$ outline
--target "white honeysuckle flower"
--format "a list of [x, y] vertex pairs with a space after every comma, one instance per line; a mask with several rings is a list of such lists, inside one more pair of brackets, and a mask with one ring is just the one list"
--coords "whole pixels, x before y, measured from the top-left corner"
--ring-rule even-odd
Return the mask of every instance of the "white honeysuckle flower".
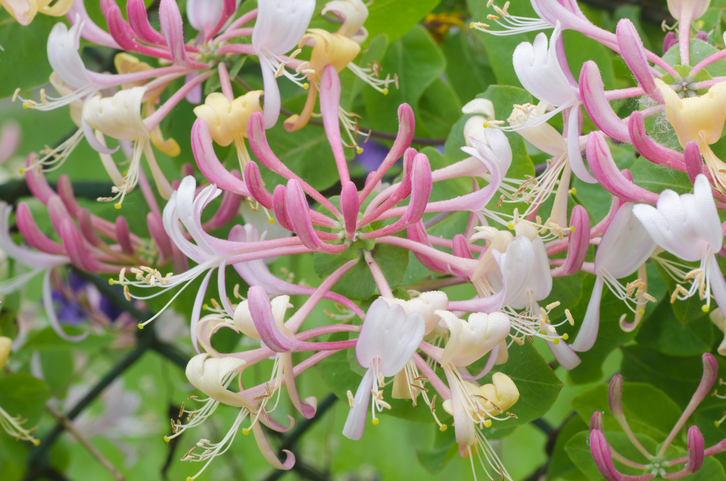
[[440, 316], [449, 331], [449, 337], [442, 354], [441, 363], [445, 370], [447, 366], [465, 367], [475, 362], [489, 352], [509, 335], [510, 329], [510, 317], [500, 311], [489, 314], [481, 313], [472, 313], [467, 320], [462, 320], [452, 312], [446, 311], [437, 311], [436, 314]]
[[368, 37], [368, 32], [363, 26], [368, 16], [368, 9], [365, 3], [361, 0], [335, 0], [327, 3], [321, 12], [322, 15], [330, 13], [343, 23], [337, 33], [350, 38], [361, 45]]
[[[562, 28], [558, 22], [549, 40], [544, 33], [538, 34], [533, 43], [523, 42], [515, 49], [513, 56], [513, 67], [520, 81], [526, 90], [539, 99], [559, 108], [557, 111], [564, 107], [571, 106], [577, 103], [577, 87], [572, 85], [563, 71], [557, 55], [557, 43], [562, 33]], [[548, 117], [554, 115], [550, 113]]]
[[[643, 316], [645, 301], [641, 301], [640, 288], [636, 289], [638, 300], [631, 298], [633, 290], [622, 285], [618, 280], [634, 273], [642, 266], [655, 250], [656, 245], [641, 221], [634, 214], [633, 203], [626, 203], [621, 206], [602, 237], [595, 255], [594, 270], [597, 277], [579, 333], [571, 346], [574, 351], [587, 351], [594, 345], [599, 328], [600, 304], [604, 286], [607, 285], [615, 296], [626, 302], [629, 309], [635, 312], [637, 316]], [[629, 304], [635, 304], [635, 308]]]
[[400, 305], [404, 310], [407, 316], [416, 313], [421, 315], [425, 323], [425, 335], [431, 333], [438, 324], [441, 318], [435, 311], [440, 310], [446, 310], [448, 307], [448, 296], [442, 291], [428, 291], [420, 294], [420, 295], [409, 300], [405, 300], [394, 298], [382, 297], [390, 306], [395, 305]]
[[657, 207], [643, 204], [639, 204], [633, 207], [633, 214], [638, 218], [657, 245], [677, 257], [687, 262], [699, 262], [698, 268], [687, 271], [681, 269], [690, 269], [690, 266], [679, 266], [667, 261], [660, 261], [680, 283], [691, 282], [690, 290], [686, 290], [679, 284], [672, 299], [685, 299], [698, 293], [699, 297], [706, 302], [702, 309], [708, 313], [712, 294], [721, 310], [726, 309], [726, 283], [715, 256], [723, 247], [723, 238], [721, 222], [714, 201], [710, 183], [705, 175], [700, 174], [695, 178], [693, 194], [680, 195], [669, 189], [663, 191], [657, 202]]
[[374, 402], [371, 408], [374, 425], [379, 423], [376, 417], [376, 409], [391, 408], [382, 398], [379, 387], [382, 382], [382, 378], [394, 376], [406, 366], [423, 340], [425, 325], [423, 317], [417, 313], [407, 314], [400, 305], [389, 306], [384, 299], [378, 298], [370, 307], [364, 319], [356, 345], [356, 356], [359, 364], [367, 370], [351, 403], [351, 408], [343, 430], [343, 435], [352, 440], [359, 440], [363, 433], [369, 405], [372, 397]]
[[[266, 129], [274, 126], [278, 120], [281, 104], [280, 95], [276, 79], [277, 73], [284, 63], [282, 56], [296, 47], [306, 30], [312, 17], [315, 7], [315, 0], [263, 0], [258, 3], [258, 14], [252, 37], [252, 44], [254, 51], [258, 55], [262, 70], [265, 94], [264, 123]], [[282, 67], [282, 73], [293, 80], [297, 81], [295, 76], [290, 75]]]

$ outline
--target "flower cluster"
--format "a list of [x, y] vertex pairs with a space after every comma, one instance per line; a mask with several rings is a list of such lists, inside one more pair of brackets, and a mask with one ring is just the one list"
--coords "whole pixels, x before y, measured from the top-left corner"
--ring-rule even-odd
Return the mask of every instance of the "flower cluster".
[[[44, 234], [27, 203], [0, 205], [0, 249], [30, 270], [1, 284], [0, 293], [12, 292], [44, 272], [43, 300], [52, 326], [65, 340], [79, 341], [89, 334], [68, 335], [55, 312], [50, 280], [60, 266], [109, 276], [129, 300], [143, 301], [173, 291], [169, 305], [193, 283], [197, 288], [188, 318], [195, 355], [185, 369], [189, 382], [207, 396], [200, 407], [183, 407], [167, 441], [205, 422], [222, 403], [240, 411], [221, 441], [202, 439], [181, 459], [205, 463], [195, 478], [214, 458], [228, 450], [237, 433], [253, 434], [262, 455], [277, 469], [291, 469], [296, 457], [289, 450], [281, 461], [265, 435], [268, 430], [283, 432], [293, 428], [294, 418], [281, 422], [275, 413], [284, 395], [304, 419], [316, 416], [317, 398], [300, 394], [297, 377], [336, 353], [354, 349], [353, 371], [364, 373], [356, 390], [334, 393], [349, 402], [350, 410], [342, 434], [353, 441], [363, 437], [369, 413], [373, 426], [392, 403], [387, 394], [413, 408], [423, 401], [441, 432], [453, 425], [460, 455], [478, 461], [489, 479], [512, 479], [485, 435], [496, 422], [516, 419], [520, 389], [505, 372], [510, 352], [531, 341], [545, 344], [559, 365], [570, 371], [597, 342], [604, 286], [624, 303], [620, 326], [628, 332], [637, 328], [649, 303], [647, 263], [653, 262], [675, 279], [671, 303], [698, 296], [705, 312], [726, 308], [726, 284], [717, 257], [725, 255], [719, 209], [726, 207], [726, 166], [710, 146], [720, 140], [726, 114], [726, 77], [711, 77], [706, 67], [726, 57], [722, 49], [690, 66], [692, 24], [709, 4], [703, 1], [668, 2], [679, 25], [679, 37], [666, 39], [679, 55], [676, 66], [645, 49], [633, 23], [623, 18], [614, 34], [591, 24], [573, 1], [531, 0], [540, 19], [516, 17], [505, 4], [473, 27], [495, 35], [554, 29], [516, 47], [512, 62], [519, 81], [539, 103], [512, 106], [511, 112], [496, 111], [491, 101], [480, 97], [465, 105], [463, 159], [440, 167], [414, 147], [415, 113], [407, 103], [398, 107], [398, 131], [380, 164], [363, 179], [351, 174], [349, 154], [362, 152], [357, 116], [341, 107], [341, 72], [346, 68], [384, 96], [398, 81], [394, 71], [383, 77], [379, 64], [359, 65], [369, 9], [361, 0], [333, 0], [321, 10], [341, 22], [337, 33], [309, 27], [315, 8], [314, 0], [259, 0], [259, 8], [240, 15], [235, 0], [187, 1], [186, 15], [197, 36], [185, 42], [183, 18], [175, 0], [159, 2], [159, 31], [151, 25], [143, 0], [128, 0], [125, 17], [114, 0], [100, 2], [108, 32], [92, 22], [79, 0], [11, 12], [23, 24], [38, 11], [54, 15], [66, 12], [71, 28], [58, 22], [47, 40], [55, 98], [40, 90], [38, 101], [16, 95], [26, 108], [44, 111], [68, 106], [77, 132], [59, 147], [28, 156], [23, 171], [30, 192], [47, 211], [55, 236]], [[340, 182], [324, 194], [282, 160], [268, 134], [281, 115], [280, 76], [308, 93], [303, 109], [282, 122], [287, 133], [305, 128], [317, 109]], [[43, 173], [60, 167], [84, 139], [97, 153], [114, 186], [105, 198], [120, 209], [127, 195], [138, 186], [146, 203], [148, 236], [134, 234], [121, 214], [111, 223], [77, 202], [70, 177], [62, 175], [53, 189]], [[688, 431], [689, 459], [664, 461], [666, 450], [694, 409], [687, 409], [650, 466], [633, 463], [611, 451], [596, 415], [590, 436], [593, 456], [606, 479], [649, 479], [658, 474], [671, 479], [698, 471], [706, 451], [697, 427]], [[578, 76], [567, 66], [562, 31], [575, 30], [620, 54], [639, 85], [606, 91], [597, 63], [586, 61]], [[649, 162], [688, 174], [693, 192], [652, 192], [634, 183], [630, 171], [617, 167], [610, 148], [614, 142], [630, 144]], [[196, 119], [189, 135], [196, 166], [184, 165], [178, 179], [169, 179], [156, 160], [155, 151], [177, 157], [182, 147], [160, 128], [184, 99], [193, 104]], [[319, 286], [311, 287], [276, 276], [267, 264], [280, 257], [313, 255], [329, 268]], [[594, 275], [594, 285], [585, 314], [578, 320], [553, 295], [553, 279], [580, 274]], [[378, 254], [395, 247], [427, 270], [427, 280], [404, 289], [391, 279]], [[612, 199], [608, 214], [595, 223], [582, 205], [572, 205], [572, 174], [581, 182], [601, 185]], [[507, 174], [518, 161], [509, 142], [513, 132], [550, 157], [537, 177], [515, 178]], [[114, 74], [88, 70], [79, 52], [80, 39], [117, 50]], [[262, 88], [235, 97], [236, 68], [249, 57], [259, 63]], [[255, 340], [236, 352], [218, 352], [211, 338], [225, 328]], [[256, 364], [271, 364], [270, 380], [254, 386], [243, 385], [242, 374]], [[359, 299], [338, 288], [343, 282], [372, 280], [376, 293]], [[622, 377], [611, 382], [611, 408], [625, 432], [631, 434], [619, 405]], [[467, 218], [453, 235], [433, 235], [431, 229], [459, 212]], [[704, 380], [692, 403], [694, 408], [713, 384], [715, 360], [706, 354]], [[675, 141], [666, 145], [653, 140], [652, 121], [661, 117]], [[443, 196], [437, 187], [453, 180], [462, 180], [473, 187], [458, 195]], [[654, 471], [641, 477], [621, 475], [613, 466], [610, 455], [626, 465]], [[636, 98], [638, 106], [622, 119], [610, 102]], [[225, 166], [214, 147], [234, 146], [235, 170]], [[339, 308], [322, 320], [312, 312], [325, 299]], [[25, 439], [34, 439], [6, 415], [3, 426]], [[453, 297], [447, 286], [469, 284], [467, 298]], [[657, 465], [687, 464], [677, 477]], [[13, 218], [24, 244], [15, 244], [10, 226]], [[582, 135], [585, 114], [597, 127]], [[562, 132], [547, 122], [561, 116]], [[302, 305], [292, 306], [290, 296], [302, 296]], [[127, 165], [123, 173], [117, 161], [121, 153]], [[217, 89], [202, 99], [203, 86]], [[236, 274], [228, 289], [229, 265]]]

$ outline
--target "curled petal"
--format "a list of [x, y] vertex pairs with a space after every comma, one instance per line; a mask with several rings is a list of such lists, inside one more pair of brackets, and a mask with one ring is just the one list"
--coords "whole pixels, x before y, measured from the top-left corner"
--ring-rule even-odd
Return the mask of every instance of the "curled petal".
[[284, 185], [277, 185], [272, 196], [273, 200], [273, 205], [275, 216], [282, 227], [292, 232], [295, 232], [295, 228], [288, 214], [286, 203], [286, 189]]
[[[149, 22], [145, 4], [143, 0], [128, 0], [126, 5], [128, 21], [132, 29], [140, 39], [147, 43], [162, 45], [166, 45], [167, 41], [163, 35], [158, 32], [151, 26]], [[163, 2], [161, 8], [163, 8]]]
[[254, 199], [267, 209], [273, 209], [273, 199], [265, 187], [258, 167], [254, 161], [250, 161], [245, 166], [245, 172], [244, 176], [246, 184], [249, 188], [251, 196]]
[[615, 113], [605, 97], [604, 86], [601, 75], [596, 63], [592, 61], [587, 61], [582, 68], [579, 81], [581, 98], [586, 110], [595, 124], [600, 128], [605, 135], [622, 142], [630, 143], [627, 126]]
[[346, 234], [346, 238], [353, 240], [355, 236], [358, 217], [360, 209], [357, 187], [353, 182], [349, 181], [343, 184], [343, 186], [340, 199], [341, 209], [343, 215]]
[[66, 254], [65, 249], [42, 233], [38, 227], [28, 206], [23, 202], [18, 205], [16, 215], [16, 221], [18, 229], [21, 233], [24, 239], [30, 246], [49, 254], [62, 255]]
[[301, 186], [296, 180], [292, 179], [287, 183], [286, 200], [288, 215], [296, 233], [306, 247], [315, 250], [319, 250], [325, 245], [318, 237], [313, 227], [309, 207]]
[[372, 369], [368, 369], [360, 383], [355, 395], [352, 406], [347, 417], [342, 433], [347, 438], [353, 440], [359, 440], [362, 436], [364, 429], [371, 397], [371, 391], [373, 387], [374, 375]]
[[159, 8], [159, 15], [161, 31], [166, 40], [171, 56], [173, 62], [179, 64], [187, 64], [189, 60], [186, 54], [183, 33], [183, 23], [179, 9], [176, 0], [161, 0]]
[[572, 275], [580, 270], [587, 254], [590, 237], [590, 225], [589, 216], [585, 208], [577, 204], [573, 209], [570, 220], [570, 225], [574, 228], [574, 232], [570, 233], [568, 237], [568, 245], [567, 256], [562, 266], [552, 270], [552, 277]]
[[684, 157], [687, 172], [690, 180], [695, 184], [697, 176], [703, 172], [703, 162], [698, 144], [694, 141], [689, 141], [685, 148]]
[[650, 97], [658, 103], [663, 103], [663, 96], [656, 86], [647, 58], [645, 49], [638, 33], [635, 27], [631, 21], [627, 19], [621, 19], [618, 23], [616, 33], [621, 55], [638, 82]]
[[658, 201], [658, 194], [653, 193], [634, 184], [625, 177], [623, 175], [617, 167], [611, 153], [604, 136], [601, 132], [593, 132], [589, 134], [587, 144], [587, 155], [590, 166], [594, 176], [603, 187], [611, 193], [629, 201], [654, 204]]
[[192, 147], [195, 159], [200, 170], [205, 177], [222, 189], [231, 191], [243, 196], [249, 196], [250, 194], [244, 182], [230, 173], [220, 162], [214, 151], [212, 140], [206, 122], [201, 119], [197, 119], [192, 126], [191, 139]]

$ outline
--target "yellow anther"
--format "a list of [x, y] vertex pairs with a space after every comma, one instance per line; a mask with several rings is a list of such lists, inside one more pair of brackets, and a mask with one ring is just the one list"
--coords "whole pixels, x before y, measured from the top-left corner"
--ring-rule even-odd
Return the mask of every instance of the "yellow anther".
[[140, 329], [140, 330], [144, 328], [144, 325], [142, 323], [138, 323], [140, 324], [137, 324], [138, 329]]
[[701, 308], [704, 313], [706, 313], [710, 311], [710, 306], [706, 304], [701, 307], [703, 308]]
[[492, 421], [490, 419], [486, 419], [485, 421], [484, 419], [484, 426], [488, 428], [492, 426]]
[[576, 227], [572, 226], [569, 228], [570, 231], [574, 233], [576, 229], [574, 228]]
[[25, 173], [25, 169], [24, 168], [21, 168], [20, 167], [19, 172], [21, 175]]
[[577, 193], [577, 189], [575, 188], [571, 188], [573, 189], [570, 189], [569, 193], [572, 195], [576, 195]]
[[569, 335], [566, 333], [562, 335], [562, 339], [566, 341], [567, 339], [568, 341]]
[[363, 153], [363, 149], [359, 146], [357, 146], [356, 149], [356, 153], [359, 155]]
[[559, 338], [555, 338], [553, 341], [553, 344], [558, 345], [560, 340]]
[[170, 438], [168, 436], [164, 436], [164, 438], [163, 438], [165, 442], [169, 443], [170, 442]]
[[26, 102], [23, 106], [23, 109], [28, 109], [29, 107], [29, 106]]
[[304, 90], [308, 90], [309, 88], [309, 83], [305, 83], [304, 85], [303, 83], [303, 88]]
[[474, 24], [475, 26], [474, 22], [470, 22], [469, 28], [474, 28]]
[[380, 419], [375, 418], [377, 419], [373, 419], [372, 422], [373, 425], [378, 425], [380, 421], [378, 420]]
[[242, 432], [245, 436], [249, 435], [250, 430], [248, 429], [250, 428], [243, 428]]
[[386, 87], [385, 90], [384, 88], [382, 92], [384, 95], [388, 95], [389, 91]]
[[109, 279], [109, 285], [114, 285], [114, 281], [113, 279]]
[[120, 204], [116, 204], [114, 205], [115, 209], [120, 210], [122, 208], [122, 204], [118, 203]]
[[638, 315], [642, 315], [641, 316], [645, 314], [645, 310], [643, 309], [639, 309], [637, 312]]
[[38, 446], [40, 444], [40, 440], [36, 439], [35, 438], [32, 442], [34, 446]]
[[445, 432], [448, 428], [449, 427], [445, 424], [442, 424], [440, 427], [440, 431], [443, 432]]
[[508, 229], [513, 230], [514, 230], [514, 226], [512, 222], [509, 222], [507, 225]]
[[268, 221], [270, 225], [274, 224], [275, 222], [274, 218], [270, 218], [269, 221]]

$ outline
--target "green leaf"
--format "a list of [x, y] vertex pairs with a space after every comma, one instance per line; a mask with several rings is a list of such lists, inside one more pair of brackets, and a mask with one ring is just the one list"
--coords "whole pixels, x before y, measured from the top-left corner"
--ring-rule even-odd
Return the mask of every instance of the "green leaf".
[[47, 58], [47, 39], [56, 19], [45, 15], [37, 15], [30, 26], [23, 26], [16, 22], [4, 9], [0, 14], [0, 44], [3, 48], [0, 52], [0, 98], [10, 97], [18, 87], [22, 87], [25, 94], [31, 88], [47, 83], [52, 70]]
[[451, 86], [438, 78], [427, 88], [420, 100], [418, 109], [419, 119], [419, 123], [418, 127], [425, 129], [427, 134], [431, 137], [446, 138], [450, 131], [461, 115], [461, 104], [456, 94]]
[[547, 471], [547, 479], [564, 479], [570, 481], [587, 481], [588, 478], [574, 465], [565, 451], [565, 447], [567, 443], [573, 436], [581, 431], [588, 429], [588, 425], [580, 418], [575, 416], [570, 419], [562, 428], [559, 432], [550, 460]]
[[[267, 140], [276, 156], [289, 168], [317, 190], [322, 191], [335, 184], [339, 179], [338, 171], [335, 165], [334, 156], [323, 127], [310, 124], [295, 132], [286, 132], [281, 119], [275, 127], [266, 131]], [[271, 192], [277, 184], [284, 183], [284, 178], [263, 167], [261, 173], [266, 186]], [[282, 104], [284, 108], [296, 112], [301, 112], [306, 95], [300, 95]]]
[[[464, 31], [460, 31], [452, 35], [448, 35], [441, 44], [447, 62], [446, 73], [461, 102], [465, 104], [487, 89], [490, 84], [497, 83], [482, 43], [474, 41], [476, 37]], [[466, 75], [461, 74], [466, 71]]]
[[643, 325], [636, 337], [639, 345], [655, 349], [663, 353], [673, 356], [696, 356], [709, 351], [714, 341], [714, 327], [707, 314], [694, 321], [686, 324], [681, 323], [674, 314], [673, 307], [667, 298], [660, 302], [652, 316]]
[[38, 379], [27, 373], [14, 373], [0, 378], [0, 406], [11, 416], [21, 416], [28, 421], [24, 428], [29, 429], [38, 422], [45, 405], [51, 395], [50, 389], [47, 383]]
[[379, 0], [368, 7], [369, 14], [364, 26], [368, 31], [369, 35], [369, 39], [381, 33], [386, 34], [391, 42], [392, 42], [403, 36], [413, 28], [429, 12], [441, 1], [439, 0]]
[[[373, 277], [360, 252], [359, 262], [338, 281], [331, 290], [354, 300], [367, 299], [376, 294], [377, 290]], [[395, 289], [402, 282], [408, 263], [409, 251], [400, 247], [384, 244], [378, 244], [372, 252], [372, 256], [379, 266], [391, 288]], [[336, 269], [351, 259], [349, 250], [342, 254], [334, 255], [318, 253], [314, 254], [314, 265], [316, 273], [324, 279]]]
[[363, 121], [369, 122], [374, 129], [386, 132], [394, 132], [398, 131], [397, 112], [398, 106], [402, 103], [407, 103], [417, 110], [419, 100], [426, 90], [445, 71], [445, 59], [439, 47], [433, 40], [428, 32], [422, 26], [416, 26], [405, 35], [389, 45], [381, 64], [384, 74], [397, 75], [399, 88], [390, 87], [388, 95], [383, 98], [382, 94], [372, 89], [364, 89], [363, 93], [367, 114]]
[[[718, 52], [717, 48], [699, 39], [691, 38], [689, 46], [690, 48], [690, 64], [694, 66], [702, 60]], [[721, 59], [703, 68], [713, 77], [722, 76], [726, 75], [726, 60]], [[661, 58], [671, 65], [677, 65], [681, 64], [680, 53], [680, 48], [672, 48]]]
[[600, 70], [605, 89], [612, 89], [616, 88], [615, 76], [612, 61], [612, 53], [604, 46], [600, 43], [587, 37], [580, 33], [573, 30], [563, 30], [563, 39], [568, 65], [575, 78], [578, 78], [583, 65], [586, 61], [590, 60], [595, 62]]
[[[622, 404], [624, 413], [633, 432], [643, 434], [657, 440], [664, 440], [681, 415], [681, 408], [662, 391], [648, 384], [626, 382], [623, 387]], [[620, 427], [609, 409], [607, 385], [599, 385], [573, 398], [571, 403], [584, 422], [589, 424], [591, 416], [597, 411], [602, 412], [605, 429], [611, 431], [621, 431]]]
[[54, 396], [61, 399], [64, 398], [67, 390], [74, 378], [73, 356], [70, 350], [53, 349], [39, 351], [39, 356], [44, 378], [46, 379]]
[[[323, 380], [334, 394], [343, 402], [348, 403], [347, 391], [349, 390], [355, 393], [363, 376], [352, 370], [346, 351], [340, 351], [318, 363], [318, 368]], [[333, 342], [337, 341], [348, 340], [349, 337], [347, 333], [334, 333], [329, 337], [328, 341]]]
[[693, 189], [693, 185], [690, 181], [687, 174], [670, 168], [658, 165], [642, 157], [636, 160], [631, 169], [634, 182], [641, 187], [658, 194], [667, 189], [673, 190], [679, 194], [690, 193]]
[[449, 460], [457, 454], [458, 454], [458, 445], [454, 443], [453, 433], [450, 437], [452, 443], [438, 447], [431, 450], [417, 450], [416, 454], [420, 464], [421, 464], [424, 469], [433, 475], [439, 474]]

